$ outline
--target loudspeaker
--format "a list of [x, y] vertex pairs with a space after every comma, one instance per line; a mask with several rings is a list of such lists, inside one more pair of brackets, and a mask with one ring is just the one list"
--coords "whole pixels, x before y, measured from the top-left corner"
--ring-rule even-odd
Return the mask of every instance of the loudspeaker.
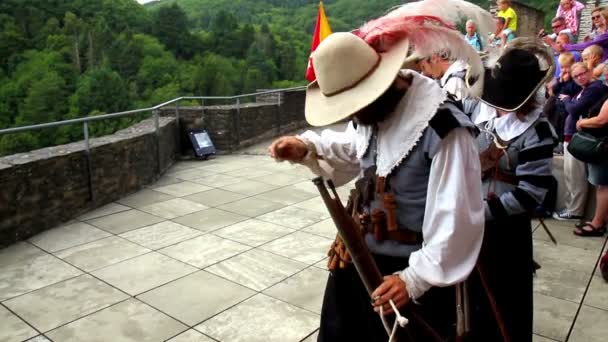
[[208, 134], [205, 130], [189, 130], [188, 133], [194, 151], [195, 157], [203, 159], [207, 159], [211, 155], [213, 155], [217, 152]]

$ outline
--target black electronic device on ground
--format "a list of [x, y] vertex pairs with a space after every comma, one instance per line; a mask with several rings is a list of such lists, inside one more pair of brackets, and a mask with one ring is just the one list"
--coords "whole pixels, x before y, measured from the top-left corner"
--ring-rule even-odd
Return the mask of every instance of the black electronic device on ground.
[[196, 158], [201, 159], [207, 159], [211, 155], [213, 155], [217, 152], [206, 130], [189, 130], [188, 133], [194, 152]]

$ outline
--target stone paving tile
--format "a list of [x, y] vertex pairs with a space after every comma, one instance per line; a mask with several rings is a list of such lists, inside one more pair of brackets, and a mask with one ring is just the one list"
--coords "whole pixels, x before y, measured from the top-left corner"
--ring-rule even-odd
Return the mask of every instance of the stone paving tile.
[[198, 324], [203, 321], [234, 305], [255, 294], [255, 292], [249, 289], [204, 271], [200, 271], [145, 293], [136, 298], [190, 326]]
[[131, 209], [129, 207], [116, 203], [111, 203], [94, 210], [90, 211], [79, 217], [77, 219], [81, 221], [85, 221], [103, 216], [104, 216]]
[[254, 219], [250, 219], [213, 232], [213, 234], [228, 239], [247, 245], [254, 247], [256, 247], [273, 240], [294, 232], [293, 230], [285, 227]]
[[[608, 311], [608, 284], [603, 278], [599, 277], [593, 277], [587, 293], [585, 297], [584, 304], [589, 306]], [[608, 324], [608, 320], [606, 323]]]
[[4, 302], [6, 306], [40, 331], [45, 332], [104, 308], [129, 298], [126, 294], [88, 275], [81, 276], [64, 281]]
[[329, 273], [316, 267], [312, 267], [304, 270], [264, 291], [265, 294], [291, 304], [311, 311], [320, 314], [323, 300], [324, 293]]
[[49, 252], [54, 252], [111, 236], [108, 232], [104, 231], [86, 223], [80, 222], [76, 222], [45, 231], [29, 239], [29, 242]]
[[245, 167], [247, 168], [243, 168], [231, 171], [225, 172], [225, 174], [231, 176], [236, 177], [249, 178], [247, 179], [265, 176], [272, 174], [274, 172], [267, 170], [265, 170], [261, 168], [257, 167]]
[[119, 236], [140, 245], [153, 250], [159, 249], [182, 241], [187, 240], [202, 234], [199, 230], [193, 229], [177, 223], [169, 221], [165, 221], [157, 224], [141, 228], [124, 233]]
[[290, 205], [298, 203], [310, 199], [319, 195], [298, 189], [292, 186], [287, 186], [282, 188], [281, 188], [260, 194], [254, 197], [272, 201], [286, 205]]
[[233, 202], [247, 197], [247, 195], [231, 192], [219, 189], [214, 189], [208, 191], [202, 192], [192, 195], [184, 197], [186, 199], [198, 203], [202, 204], [209, 207], [215, 207], [227, 203]]
[[82, 274], [82, 272], [70, 265], [48, 254], [38, 256], [0, 267], [0, 301], [4, 300], [36, 290], [41, 288]]
[[205, 269], [210, 272], [255, 290], [260, 291], [281, 281], [306, 267], [305, 264], [276, 255], [261, 250], [253, 249], [209, 267]]
[[169, 185], [162, 187], [154, 189], [156, 191], [168, 194], [177, 197], [182, 197], [213, 189], [211, 187], [192, 182], [185, 181], [178, 183]]
[[225, 174], [213, 174], [190, 180], [192, 182], [212, 187], [220, 188], [229, 185], [235, 184], [245, 180], [245, 178], [241, 178], [237, 177], [229, 176]]
[[208, 337], [195, 330], [192, 329], [185, 332], [173, 338], [168, 340], [167, 342], [213, 342], [215, 341]]
[[209, 336], [220, 341], [243, 342], [296, 342], [302, 340], [319, 326], [319, 316], [264, 295], [258, 294], [252, 298], [214, 317], [195, 328]]
[[249, 196], [253, 196], [256, 195], [273, 190], [278, 188], [278, 186], [249, 180], [243, 180], [243, 181], [233, 184], [221, 187], [225, 190], [242, 194]]
[[44, 336], [43, 335], [39, 335], [39, 336], [33, 338], [26, 341], [27, 342], [52, 342]]
[[134, 208], [140, 208], [152, 204], [169, 200], [175, 197], [163, 193], [148, 189], [144, 189], [133, 194], [123, 198], [116, 202]]
[[[232, 161], [219, 161], [219, 160], [215, 163], [208, 163], [198, 168], [198, 169], [215, 173], [224, 173], [244, 168], [251, 166], [250, 164], [245, 161], [238, 161], [240, 160]], [[210, 162], [215, 162], [214, 160]]]
[[167, 219], [172, 219], [189, 214], [205, 209], [207, 209], [207, 207], [201, 204], [190, 201], [180, 198], [176, 198], [170, 200], [153, 204], [146, 206], [140, 208], [141, 210], [160, 217]]
[[598, 258], [598, 251], [585, 250], [583, 249], [560, 244], [556, 245], [547, 241], [533, 240], [534, 256], [535, 260], [541, 265], [552, 265], [566, 269], [591, 274]]
[[193, 181], [200, 178], [210, 176], [217, 173], [206, 170], [203, 170], [197, 167], [198, 168], [192, 168], [184, 170], [171, 171], [166, 173], [167, 176], [183, 181]]
[[247, 216], [251, 217], [255, 217], [284, 207], [284, 205], [275, 202], [263, 200], [258, 198], [246, 198], [238, 201], [225, 204], [217, 207], [220, 209]]
[[174, 219], [173, 221], [204, 232], [211, 231], [231, 225], [248, 219], [249, 217], [223, 210], [210, 208]]
[[317, 196], [302, 202], [297, 203], [292, 206], [305, 209], [319, 212], [330, 215], [320, 196]]
[[260, 166], [260, 168], [270, 171], [275, 172], [287, 173], [288, 174], [292, 171], [298, 168], [296, 164], [292, 164], [288, 162], [276, 162], [271, 160], [271, 161]]
[[327, 250], [333, 241], [334, 240], [303, 232], [295, 232], [261, 246], [260, 248], [267, 251], [308, 264], [313, 264], [323, 259], [327, 256]]
[[608, 311], [598, 309], [586, 306], [583, 306], [576, 320], [569, 342], [605, 342], [608, 335]]
[[555, 340], [551, 339], [535, 334], [534, 333], [532, 342], [555, 342]]
[[199, 268], [204, 268], [218, 262], [229, 258], [235, 255], [252, 248], [251, 247], [216, 236], [211, 234], [200, 236], [160, 250], [159, 252], [166, 255], [183, 262]]
[[39, 256], [46, 255], [46, 253], [37, 247], [30, 244], [26, 242], [20, 242], [0, 250], [0, 269], [11, 264], [20, 263], [18, 262], [26, 261]]
[[534, 277], [534, 291], [540, 293], [557, 298], [571, 301], [579, 303], [581, 302], [591, 275], [587, 273], [566, 269], [562, 267], [551, 264], [543, 264]]
[[163, 341], [188, 329], [188, 327], [162, 313], [135, 299], [131, 299], [110, 307], [50, 332], [46, 335], [54, 341], [69, 342], [105, 342], [109, 341], [126, 342], [154, 342]]
[[257, 217], [257, 219], [295, 229], [300, 229], [309, 226], [322, 220], [328, 218], [328, 214], [308, 210], [295, 207], [286, 207]]
[[[600, 250], [605, 242], [605, 237], [580, 237], [573, 234], [573, 226], [565, 226], [554, 223], [560, 221], [554, 220], [546, 220], [545, 222], [551, 232], [557, 240], [559, 245], [565, 245], [593, 251]], [[545, 230], [541, 226], [534, 232], [534, 239], [546, 241], [551, 241]]]
[[575, 303], [536, 293], [534, 297], [534, 333], [553, 339], [560, 341], [565, 341], [572, 322], [573, 322], [579, 305]]
[[5, 306], [0, 305], [0, 341], [4, 342], [21, 341], [28, 339], [35, 336], [40, 334], [16, 316], [4, 307]]
[[311, 335], [302, 341], [303, 342], [317, 342], [318, 336], [318, 330]]
[[332, 239], [333, 240], [336, 236], [337, 230], [333, 221], [331, 218], [329, 218], [304, 228], [300, 231], [306, 232], [317, 235]]
[[297, 174], [293, 174], [282, 172], [274, 172], [269, 174], [261, 176], [251, 178], [251, 180], [268, 184], [279, 186], [285, 186], [294, 184], [299, 183], [306, 180], [307, 178], [303, 176]]
[[165, 175], [166, 176], [163, 176], [154, 183], [150, 185], [146, 186], [146, 188], [153, 189], [154, 189], [165, 186], [182, 182], [182, 180]]
[[90, 272], [122, 261], [131, 258], [150, 252], [150, 250], [119, 237], [112, 236], [108, 238], [103, 239], [83, 245], [78, 246], [55, 253], [56, 256], [73, 265], [87, 272]]
[[136, 295], [179, 278], [196, 271], [198, 269], [157, 253], [150, 253], [92, 272], [93, 275], [122, 290], [132, 295]]
[[327, 262], [328, 264], [328, 259], [327, 257], [322, 260], [314, 264], [313, 266], [327, 271], [328, 269]]
[[113, 234], [119, 234], [139, 228], [164, 221], [164, 219], [138, 210], [130, 210], [122, 212], [87, 221], [88, 223]]

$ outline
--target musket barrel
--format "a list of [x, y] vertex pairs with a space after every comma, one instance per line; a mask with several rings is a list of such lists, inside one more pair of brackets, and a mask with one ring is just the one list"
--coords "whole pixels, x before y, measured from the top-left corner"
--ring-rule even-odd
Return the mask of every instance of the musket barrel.
[[357, 271], [369, 295], [383, 282], [383, 278], [364, 240], [358, 225], [351, 216], [347, 213], [340, 200], [333, 184], [331, 181], [326, 181], [333, 193], [333, 199], [326, 187], [325, 182], [320, 176], [312, 180], [317, 187], [325, 204], [329, 210], [330, 214], [347, 250], [349, 251], [351, 260]]

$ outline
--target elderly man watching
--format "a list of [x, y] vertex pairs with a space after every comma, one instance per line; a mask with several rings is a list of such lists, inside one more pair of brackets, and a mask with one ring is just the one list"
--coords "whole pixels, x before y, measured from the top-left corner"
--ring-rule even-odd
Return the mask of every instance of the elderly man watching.
[[475, 22], [469, 19], [466, 23], [466, 29], [465, 40], [478, 52], [483, 50], [481, 40], [477, 31], [477, 28]]

